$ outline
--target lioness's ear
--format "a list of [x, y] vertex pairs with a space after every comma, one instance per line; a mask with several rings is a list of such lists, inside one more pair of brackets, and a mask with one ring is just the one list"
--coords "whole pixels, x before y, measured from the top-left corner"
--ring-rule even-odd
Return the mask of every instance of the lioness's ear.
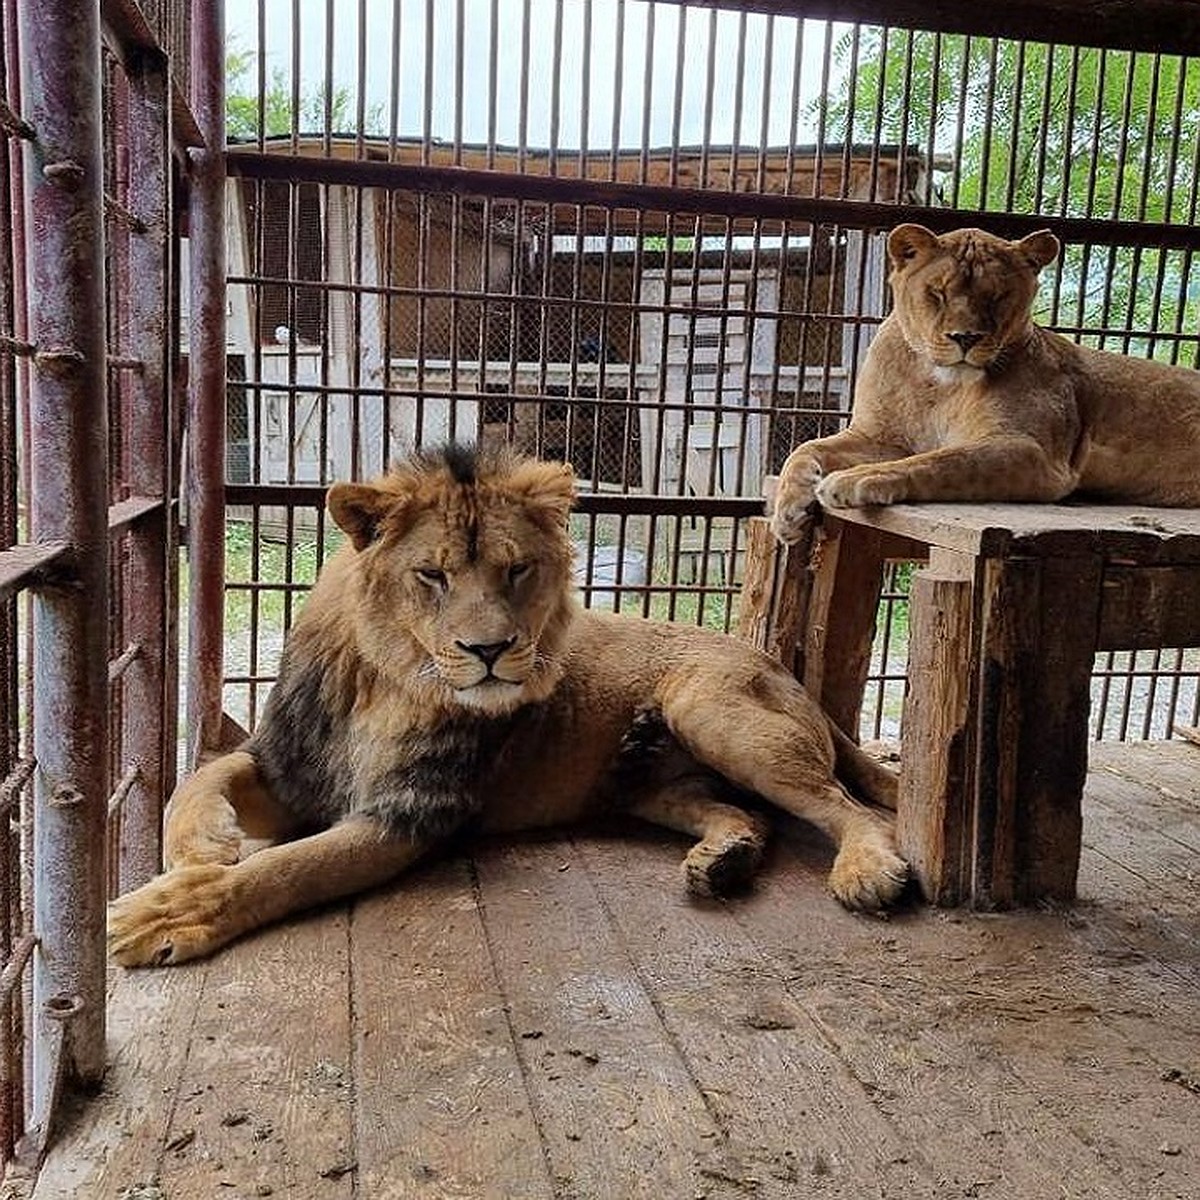
[[387, 512], [397, 501], [397, 496], [368, 483], [334, 483], [327, 492], [327, 507], [335, 522], [350, 538], [356, 550], [361, 550], [375, 539], [379, 522]]
[[1016, 248], [1024, 254], [1035, 269], [1040, 270], [1055, 259], [1059, 255], [1060, 244], [1056, 236], [1048, 230], [1041, 230], [1029, 235], [1015, 243]]
[[889, 233], [887, 244], [888, 255], [894, 267], [898, 269], [909, 264], [918, 257], [936, 251], [939, 243], [938, 236], [924, 226], [909, 223], [898, 226]]
[[520, 464], [505, 482], [506, 488], [528, 503], [549, 510], [559, 524], [565, 524], [575, 501], [574, 472], [569, 464], [530, 460]]

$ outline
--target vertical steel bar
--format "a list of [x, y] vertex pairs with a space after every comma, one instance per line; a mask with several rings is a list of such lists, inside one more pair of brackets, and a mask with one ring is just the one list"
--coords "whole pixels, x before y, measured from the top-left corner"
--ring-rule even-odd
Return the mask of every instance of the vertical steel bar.
[[219, 746], [221, 732], [225, 561], [224, 540], [225, 407], [226, 371], [224, 109], [224, 0], [196, 7], [192, 24], [192, 108], [206, 145], [192, 153], [189, 201], [190, 269], [187, 507], [187, 537], [189, 568], [189, 611], [188, 740], [189, 762], [196, 764], [202, 751]]
[[[141, 362], [141, 368], [126, 381], [132, 402], [127, 413], [126, 479], [133, 494], [164, 499], [168, 494], [167, 427], [168, 395], [170, 386], [167, 299], [170, 283], [170, 95], [167, 59], [143, 55], [129, 83], [128, 132], [131, 166], [128, 205], [146, 228], [129, 239], [127, 278], [121, 282], [127, 304], [128, 344], [121, 349]], [[118, 887], [122, 892], [148, 881], [160, 868], [164, 762], [173, 742], [175, 700], [167, 695], [165, 685], [166, 605], [174, 601], [167, 593], [166, 554], [170, 516], [165, 507], [129, 533], [124, 640], [141, 648], [124, 679], [123, 746], [125, 761], [138, 763], [138, 778], [122, 806]]]
[[44, 588], [34, 596], [32, 617], [33, 673], [38, 702], [32, 731], [38, 764], [34, 782], [34, 928], [41, 945], [33, 966], [33, 1124], [48, 1130], [56, 1075], [50, 1045], [60, 1036], [47, 1004], [63, 997], [78, 998], [81, 1007], [62, 1033], [67, 1080], [97, 1082], [104, 1067], [104, 842], [108, 790], [103, 765], [108, 761], [108, 427], [106, 393], [105, 287], [99, 9], [62, 0], [47, 0], [19, 9], [24, 113], [39, 135], [25, 151], [27, 226], [31, 231], [26, 260], [31, 339], [39, 348], [30, 377], [30, 418], [33, 431], [30, 500], [32, 540], [66, 540], [74, 549], [74, 576], [69, 586]]
[[[0, 1155], [9, 1160], [23, 1130], [25, 1045], [19, 989], [0, 996]], [[10, 141], [0, 148], [0, 229], [13, 231], [9, 237], [0, 237], [0, 330], [13, 335], [23, 326], [18, 303], [22, 296], [16, 274], [23, 257], [21, 230], [23, 215], [13, 189], [15, 175], [19, 181], [19, 149]], [[0, 547], [10, 547], [18, 541], [19, 450], [20, 440], [17, 399], [18, 366], [12, 355], [0, 355]], [[21, 721], [19, 695], [17, 602], [11, 599], [0, 606], [0, 639], [5, 651], [0, 666], [0, 771], [6, 780], [19, 759]], [[21, 901], [20, 838], [7, 811], [0, 832], [0, 953], [7, 964], [19, 937], [27, 932], [27, 916]], [[0, 95], [14, 111], [20, 111], [18, 88], [8, 65], [16, 61], [15, 31], [8, 26], [16, 17], [10, 4], [5, 9], [0, 58]]]

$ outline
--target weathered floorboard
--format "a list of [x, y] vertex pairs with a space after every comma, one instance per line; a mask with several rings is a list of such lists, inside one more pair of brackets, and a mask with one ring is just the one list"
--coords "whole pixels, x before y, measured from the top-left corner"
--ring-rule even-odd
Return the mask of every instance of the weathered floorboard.
[[564, 1200], [594, 1200], [605, 1195], [640, 1200], [727, 1194], [718, 1184], [725, 1174], [719, 1129], [658, 1011], [656, 1001], [639, 976], [572, 842], [564, 840], [497, 847], [478, 858], [478, 871], [492, 949], [553, 1174], [554, 1194]]
[[214, 1194], [301, 1196], [317, 1200], [349, 1200], [356, 1160], [350, 1119], [353, 1093], [346, 910], [343, 905], [315, 918], [309, 916], [250, 937], [233, 952], [212, 959], [194, 1024], [187, 1066], [182, 1075], [158, 1177], [167, 1198]]
[[493, 965], [469, 862], [458, 858], [428, 865], [355, 905], [351, 927], [357, 1086], [358, 1195], [367, 1197], [484, 1200], [549, 1198], [554, 1194]]
[[794, 1197], [819, 1187], [821, 1196], [853, 1198], [882, 1195], [919, 1199], [935, 1196], [935, 1179], [909, 1158], [899, 1139], [821, 1026], [790, 992], [785, 974], [763, 954], [748, 931], [767, 918], [789, 926], [798, 942], [806, 940], [809, 916], [803, 905], [811, 899], [822, 907], [830, 903], [815, 880], [800, 903], [772, 870], [755, 894], [722, 902], [688, 900], [676, 872], [665, 870], [662, 845], [589, 840], [582, 851], [605, 907], [610, 911], [642, 980], [718, 1122], [728, 1153], [724, 1173], [747, 1193], [762, 1197]]
[[109, 1065], [100, 1097], [74, 1104], [65, 1115], [57, 1138], [72, 1151], [50, 1155], [38, 1181], [37, 1200], [117, 1200], [132, 1188], [156, 1182], [180, 1088], [180, 1080], [188, 1061], [197, 1011], [205, 995], [209, 963], [196, 963], [172, 972], [130, 972], [110, 967], [108, 1031]]
[[[925, 1165], [949, 1195], [972, 1193], [1020, 1196], [1085, 1195], [1100, 1200], [1128, 1200], [1129, 1194], [1111, 1168], [1048, 1111], [1041, 1096], [1020, 1082], [1003, 1048], [1004, 1035], [1075, 1003], [1062, 984], [1061, 964], [1047, 941], [1062, 919], [1022, 913], [1013, 915], [1006, 924], [1017, 936], [1006, 942], [1001, 918], [922, 910], [886, 921], [850, 915], [824, 904], [803, 856], [794, 861], [784, 856], [771, 883], [796, 897], [806, 916], [802, 928], [767, 909], [753, 927], [765, 957], [789, 978], [793, 996], [817, 1021], [892, 1126], [907, 1158]], [[1034, 945], [1047, 963], [1031, 965]]]
[[434, 862], [375, 894], [246, 939], [205, 964], [163, 971], [114, 971], [110, 1021], [112, 1064], [103, 1094], [68, 1115], [34, 1200], [185, 1200], [212, 1196], [366, 1200], [746, 1200], [925, 1200], [978, 1196], [1111, 1200], [1197, 1200], [1200, 1157], [1194, 1134], [1200, 1098], [1200, 939], [1194, 856], [1200, 841], [1200, 749], [1179, 742], [1168, 746], [1092, 746], [1077, 903], [990, 915], [918, 906], [886, 920], [847, 914], [824, 891], [832, 847], [801, 823], [782, 818], [760, 882], [749, 894], [721, 904], [687, 899], [678, 871], [685, 840], [640, 826], [486, 845]]

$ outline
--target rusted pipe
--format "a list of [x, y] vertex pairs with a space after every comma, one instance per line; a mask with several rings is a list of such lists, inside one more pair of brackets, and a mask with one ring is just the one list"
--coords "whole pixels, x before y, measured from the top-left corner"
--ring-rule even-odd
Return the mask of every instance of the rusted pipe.
[[[68, 584], [38, 588], [32, 603], [34, 714], [34, 932], [41, 944], [33, 962], [32, 1123], [48, 1130], [58, 1083], [54, 1047], [61, 1039], [63, 1068], [72, 1082], [95, 1083], [103, 1073], [105, 1032], [104, 845], [108, 792], [103, 765], [108, 762], [108, 426], [106, 396], [101, 51], [98, 7], [61, 0], [19, 6], [23, 112], [39, 138], [23, 143], [27, 244], [28, 340], [40, 347], [30, 370], [30, 427], [36, 431], [30, 465], [31, 541], [65, 540], [72, 548], [73, 577]], [[81, 998], [78, 1014], [66, 1025], [48, 1016], [47, 1003], [62, 994]]]
[[223, 654], [224, 562], [225, 384], [226, 376], [224, 98], [224, 4], [219, 0], [194, 9], [192, 28], [192, 106], [206, 144], [191, 154], [189, 202], [190, 296], [187, 497], [187, 540], [190, 588], [189, 601], [188, 742], [189, 759], [194, 766], [203, 750], [220, 745]]
[[125, 642], [138, 651], [122, 678], [122, 763], [138, 765], [124, 801], [118, 831], [117, 887], [123, 892], [148, 881], [161, 867], [161, 819], [167, 775], [166, 762], [176, 754], [177, 697], [167, 695], [167, 608], [177, 602], [168, 585], [167, 557], [175, 547], [175, 510], [164, 502], [172, 487], [167, 432], [172, 401], [170, 362], [172, 251], [169, 126], [170, 86], [166, 56], [146, 52], [128, 74], [127, 117], [129, 176], [127, 203], [140, 224], [125, 238], [127, 283], [123, 293], [125, 354], [108, 361], [130, 368], [119, 380], [128, 445], [123, 482], [128, 494], [160, 502], [128, 527], [123, 575]]

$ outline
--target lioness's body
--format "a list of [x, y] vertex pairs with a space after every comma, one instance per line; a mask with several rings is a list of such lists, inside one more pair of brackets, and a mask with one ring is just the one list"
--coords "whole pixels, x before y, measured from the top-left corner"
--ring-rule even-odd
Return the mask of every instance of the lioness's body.
[[783, 541], [794, 540], [805, 527], [813, 500], [832, 508], [916, 501], [1054, 502], [1077, 492], [1104, 501], [1167, 506], [1200, 506], [1200, 376], [1194, 371], [1080, 346], [1033, 324], [1029, 315], [1040, 269], [1057, 255], [1057, 240], [1043, 232], [1013, 243], [978, 230], [959, 230], [939, 237], [916, 225], [896, 228], [889, 239], [894, 307], [871, 345], [855, 390], [852, 418], [846, 431], [798, 446], [783, 466], [772, 525]]
[[[419, 458], [375, 485], [337, 485], [329, 507], [352, 540], [328, 562], [286, 643], [280, 673], [258, 727], [245, 747], [204, 767], [180, 786], [169, 807], [165, 844], [170, 871], [113, 904], [109, 938], [119, 962], [176, 962], [210, 952], [241, 933], [296, 910], [385, 881], [453, 832], [514, 830], [570, 822], [616, 807], [700, 838], [684, 863], [690, 887], [700, 893], [723, 890], [749, 877], [762, 851], [762, 821], [726, 802], [736, 788], [754, 792], [825, 829], [839, 846], [829, 885], [844, 904], [871, 909], [896, 897], [906, 872], [894, 849], [890, 817], [853, 799], [834, 778], [835, 764], [860, 792], [894, 807], [894, 779], [839, 734], [781, 664], [730, 637], [698, 629], [581, 610], [571, 594], [571, 546], [564, 526], [573, 495], [567, 468], [504, 458], [481, 463], [454, 451], [443, 459]], [[241, 858], [245, 838], [266, 838], [278, 844]]]

